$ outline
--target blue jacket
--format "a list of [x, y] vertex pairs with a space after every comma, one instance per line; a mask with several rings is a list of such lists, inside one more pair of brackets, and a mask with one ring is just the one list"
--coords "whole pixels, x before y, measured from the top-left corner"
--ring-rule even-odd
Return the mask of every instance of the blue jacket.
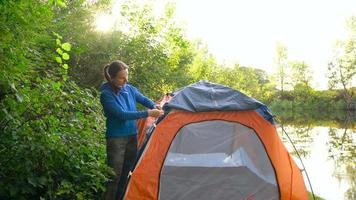
[[136, 120], [142, 118], [148, 117], [148, 111], [136, 111], [136, 102], [138, 102], [144, 106], [151, 109], [155, 108], [155, 103], [143, 95], [134, 87], [132, 85], [126, 84], [122, 87], [118, 94], [115, 93], [109, 83], [104, 83], [101, 87], [101, 93], [100, 100], [103, 107], [104, 113], [106, 117], [106, 137], [119, 137], [133, 135], [137, 134]]

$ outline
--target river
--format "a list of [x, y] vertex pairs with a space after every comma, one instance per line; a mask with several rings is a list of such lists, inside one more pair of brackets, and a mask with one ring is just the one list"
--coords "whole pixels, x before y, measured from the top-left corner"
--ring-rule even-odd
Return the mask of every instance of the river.
[[[321, 123], [325, 126], [318, 126], [317, 123], [308, 123], [308, 120], [304, 120], [304, 123], [296, 123], [290, 122], [287, 124], [277, 124], [277, 130], [289, 152], [291, 152], [298, 166], [302, 169], [304, 164], [313, 190], [315, 194], [327, 200], [356, 200], [356, 134], [355, 119], [353, 118], [346, 123], [341, 123], [335, 122]], [[303, 172], [306, 186], [311, 191], [307, 177], [305, 172]], [[289, 141], [288, 136], [291, 139], [301, 158], [301, 162], [291, 142]], [[325, 124], [331, 124], [326, 127]]]

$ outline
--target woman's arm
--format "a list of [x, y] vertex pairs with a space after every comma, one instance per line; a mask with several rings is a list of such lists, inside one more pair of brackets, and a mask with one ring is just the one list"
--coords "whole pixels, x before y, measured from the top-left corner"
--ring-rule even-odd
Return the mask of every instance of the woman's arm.
[[134, 91], [136, 100], [138, 102], [144, 106], [150, 109], [154, 109], [156, 105], [153, 101], [148, 98], [141, 93], [140, 92], [137, 88], [133, 87], [132, 87]]
[[105, 112], [110, 114], [120, 119], [125, 120], [133, 120], [137, 119], [144, 118], [148, 117], [148, 111], [125, 111], [120, 108], [117, 104], [115, 100], [115, 97], [109, 92], [104, 91], [101, 93], [100, 100]]

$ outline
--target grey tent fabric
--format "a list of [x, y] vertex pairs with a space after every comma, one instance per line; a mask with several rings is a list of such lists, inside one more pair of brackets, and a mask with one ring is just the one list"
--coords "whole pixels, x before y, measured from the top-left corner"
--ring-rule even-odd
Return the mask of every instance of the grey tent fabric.
[[169, 102], [164, 105], [164, 109], [176, 109], [194, 112], [221, 111], [253, 110], [265, 105], [253, 98], [249, 97], [242, 93], [238, 91], [228, 87], [219, 84], [211, 83], [207, 81], [200, 81], [196, 83], [188, 86], [177, 91], [173, 93], [173, 98]]
[[238, 123], [217, 120], [189, 124], [181, 129], [180, 129], [171, 145], [163, 166], [160, 177], [160, 185], [159, 200], [189, 200], [194, 199], [198, 200], [235, 199], [252, 199], [256, 200], [273, 199], [279, 199], [279, 193], [275, 173], [269, 159], [261, 142], [256, 135], [253, 129], [249, 128]]
[[164, 190], [159, 195], [159, 200], [231, 200], [243, 200], [247, 199], [260, 200], [275, 200], [279, 199], [278, 190], [277, 186], [264, 181], [252, 172], [246, 167], [227, 168], [211, 167], [179, 167], [167, 166], [164, 171], [166, 178], [161, 181], [160, 185], [164, 186]]

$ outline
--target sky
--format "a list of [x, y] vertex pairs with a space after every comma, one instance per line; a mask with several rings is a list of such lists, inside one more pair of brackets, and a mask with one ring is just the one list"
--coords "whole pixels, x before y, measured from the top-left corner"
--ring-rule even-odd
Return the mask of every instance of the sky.
[[[333, 47], [336, 41], [345, 39], [347, 35], [345, 23], [347, 18], [353, 15], [356, 16], [356, 0], [239, 0], [154, 0], [157, 14], [161, 13], [166, 2], [174, 2], [176, 6], [176, 20], [185, 26], [187, 36], [191, 39], [200, 39], [208, 45], [208, 49], [216, 58], [218, 62], [230, 65], [237, 63], [244, 66], [249, 66], [263, 69], [272, 75], [274, 71], [273, 63], [277, 43], [281, 43], [287, 47], [289, 60], [305, 61], [310, 66], [314, 80], [313, 86], [318, 89], [327, 89], [327, 64], [333, 56]], [[148, 0], [137, 0], [142, 3]], [[121, 0], [115, 0], [120, 4]]]

